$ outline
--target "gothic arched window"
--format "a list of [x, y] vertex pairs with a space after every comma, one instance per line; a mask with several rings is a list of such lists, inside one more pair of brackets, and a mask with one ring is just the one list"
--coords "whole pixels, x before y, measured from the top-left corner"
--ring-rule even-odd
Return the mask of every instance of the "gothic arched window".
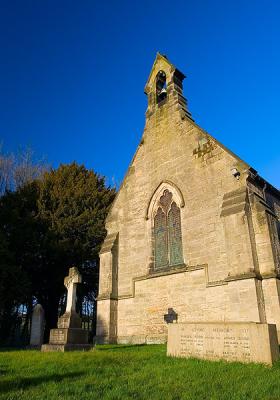
[[159, 200], [159, 204], [154, 217], [154, 247], [155, 269], [165, 268], [169, 266], [173, 266], [183, 264], [182, 236], [181, 227], [180, 209], [172, 197], [172, 193], [166, 188]]

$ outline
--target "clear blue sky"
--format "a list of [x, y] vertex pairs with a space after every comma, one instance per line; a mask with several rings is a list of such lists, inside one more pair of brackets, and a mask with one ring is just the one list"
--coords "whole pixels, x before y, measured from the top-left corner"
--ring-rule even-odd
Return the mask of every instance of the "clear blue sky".
[[0, 0], [0, 139], [6, 151], [14, 151], [20, 146], [31, 146], [39, 157], [43, 155], [55, 166], [75, 160], [120, 183], [142, 135], [146, 105], [146, 97], [143, 90], [157, 51], [167, 55], [174, 64], [187, 75], [184, 89], [193, 117], [197, 123], [254, 167], [264, 177], [280, 188], [279, 118], [280, 112], [280, 5], [280, 1], [238, 0], [139, 1], [59, 0]]

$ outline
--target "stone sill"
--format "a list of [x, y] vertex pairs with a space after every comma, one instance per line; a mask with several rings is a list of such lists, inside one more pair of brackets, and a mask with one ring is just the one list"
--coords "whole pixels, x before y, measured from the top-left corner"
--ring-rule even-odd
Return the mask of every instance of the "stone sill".
[[132, 281], [132, 294], [125, 294], [118, 296], [114, 296], [111, 294], [105, 294], [98, 296], [97, 300], [122, 300], [135, 297], [135, 283], [140, 281], [171, 275], [181, 273], [194, 271], [201, 270], [205, 270], [206, 279], [205, 283], [206, 287], [210, 287], [226, 285], [230, 282], [235, 281], [249, 279], [256, 279], [260, 280], [273, 278], [276, 279], [280, 279], [280, 275], [273, 273], [261, 276], [253, 272], [233, 276], [229, 276], [223, 280], [215, 281], [209, 281], [208, 272], [208, 265], [206, 264], [197, 265], [193, 266], [189, 266], [183, 263], [182, 265], [170, 267], [160, 271], [154, 271], [142, 276], [133, 278]]
[[186, 264], [181, 264], [179, 265], [166, 267], [161, 269], [155, 270], [151, 270], [146, 276], [138, 278], [135, 278], [135, 280], [143, 279], [150, 279], [156, 277], [163, 276], [186, 271], [188, 267], [187, 268]]

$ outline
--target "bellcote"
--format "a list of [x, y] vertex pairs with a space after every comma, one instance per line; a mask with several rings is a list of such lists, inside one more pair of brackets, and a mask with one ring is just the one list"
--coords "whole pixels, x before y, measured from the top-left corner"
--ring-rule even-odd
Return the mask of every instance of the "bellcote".
[[181, 111], [182, 117], [187, 117], [192, 119], [187, 107], [187, 101], [183, 94], [183, 80], [185, 79], [185, 75], [181, 72], [168, 60], [166, 56], [157, 53], [157, 55], [144, 90], [145, 93], [148, 97], [148, 108], [146, 114], [147, 118], [163, 107], [168, 107], [175, 106], [175, 108]]

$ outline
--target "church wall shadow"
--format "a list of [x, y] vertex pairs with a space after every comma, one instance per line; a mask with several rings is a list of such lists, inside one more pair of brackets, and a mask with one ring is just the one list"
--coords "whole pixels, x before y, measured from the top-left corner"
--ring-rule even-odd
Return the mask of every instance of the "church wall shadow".
[[99, 346], [98, 351], [108, 351], [121, 350], [130, 348], [134, 348], [138, 347], [149, 346], [145, 343], [140, 343], [142, 344], [124, 344], [126, 345], [118, 344], [113, 344], [109, 346], [111, 347], [103, 347], [105, 348], [100, 347]]

